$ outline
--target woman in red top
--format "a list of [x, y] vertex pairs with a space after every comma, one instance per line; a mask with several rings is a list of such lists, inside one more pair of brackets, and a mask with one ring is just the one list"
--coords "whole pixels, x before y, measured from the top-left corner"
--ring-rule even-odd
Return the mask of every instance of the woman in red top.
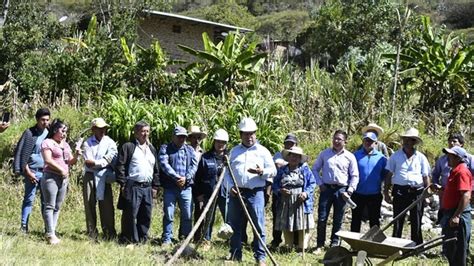
[[465, 162], [467, 155], [466, 151], [462, 147], [455, 146], [455, 147], [442, 149], [448, 155], [448, 164], [452, 169], [448, 178], [444, 192], [442, 201], [443, 217], [441, 221], [443, 235], [448, 239], [456, 236], [458, 240], [449, 242], [443, 244], [443, 249], [450, 265], [466, 265], [471, 228], [471, 208], [469, 203], [471, 195], [471, 182], [472, 176]]

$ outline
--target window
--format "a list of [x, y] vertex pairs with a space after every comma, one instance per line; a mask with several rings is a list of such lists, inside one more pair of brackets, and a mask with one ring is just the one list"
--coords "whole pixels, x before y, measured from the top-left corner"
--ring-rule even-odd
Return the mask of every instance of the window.
[[179, 25], [173, 25], [172, 27], [172, 31], [175, 33], [181, 33], [181, 26]]

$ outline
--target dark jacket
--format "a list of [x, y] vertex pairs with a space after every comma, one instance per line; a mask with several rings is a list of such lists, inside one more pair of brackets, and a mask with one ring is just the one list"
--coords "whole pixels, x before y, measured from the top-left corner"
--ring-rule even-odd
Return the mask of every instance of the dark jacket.
[[43, 135], [43, 131], [40, 132], [36, 126], [34, 126], [24, 131], [15, 149], [14, 154], [14, 173], [19, 174], [24, 174], [25, 167], [29, 162], [32, 154], [35, 147], [35, 144], [39, 136]]
[[[123, 144], [119, 150], [118, 159], [116, 166], [116, 179], [120, 186], [124, 186], [126, 182], [129, 169], [129, 165], [134, 152], [137, 145], [137, 140]], [[159, 163], [157, 154], [156, 150], [152, 144], [149, 144], [149, 147], [152, 153], [155, 157], [154, 171], [153, 172], [152, 187], [155, 189], [160, 186], [159, 175]]]
[[[218, 169], [219, 167], [218, 162], [216, 158], [215, 152], [209, 151], [202, 155], [201, 159], [199, 163], [195, 178], [195, 183], [193, 187], [193, 195], [196, 197], [204, 194], [208, 199], [215, 188], [217, 182], [219, 177]], [[221, 188], [219, 196], [225, 197], [225, 188]], [[224, 164], [224, 160], [220, 163]], [[222, 164], [222, 171], [224, 167]]]

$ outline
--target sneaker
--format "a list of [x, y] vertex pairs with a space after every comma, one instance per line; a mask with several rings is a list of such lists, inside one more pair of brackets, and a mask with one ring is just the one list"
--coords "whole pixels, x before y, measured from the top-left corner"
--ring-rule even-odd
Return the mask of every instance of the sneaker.
[[54, 245], [56, 245], [60, 243], [61, 241], [60, 239], [55, 236], [57, 235], [50, 235], [52, 236], [48, 236], [46, 237], [49, 244]]
[[323, 253], [324, 251], [324, 247], [322, 246], [318, 246], [312, 253], [316, 255], [319, 255]]
[[28, 234], [28, 229], [27, 225], [22, 224], [20, 228], [20, 232], [24, 234]]
[[340, 245], [339, 241], [333, 241], [332, 243], [331, 241], [330, 247], [333, 247], [340, 246]]
[[163, 242], [161, 245], [162, 248], [167, 249], [171, 249], [172, 245], [172, 242], [170, 241], [168, 242]]

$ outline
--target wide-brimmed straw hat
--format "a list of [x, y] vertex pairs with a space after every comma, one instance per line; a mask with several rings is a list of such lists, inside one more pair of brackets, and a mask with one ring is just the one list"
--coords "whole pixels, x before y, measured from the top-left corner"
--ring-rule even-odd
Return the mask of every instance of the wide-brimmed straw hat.
[[384, 132], [383, 128], [374, 123], [369, 123], [368, 125], [362, 128], [362, 133], [364, 133], [370, 130], [372, 130], [376, 132], [378, 137], [380, 137]]
[[301, 163], [303, 163], [307, 161], [308, 160], [308, 156], [304, 154], [303, 150], [302, 148], [298, 146], [295, 146], [289, 149], [286, 149], [282, 151], [282, 156], [284, 160], [288, 161], [288, 157], [290, 153], [294, 154], [301, 155]]
[[199, 126], [193, 126], [195, 125], [191, 126], [190, 126], [188, 130], [188, 136], [194, 135], [198, 135], [203, 139], [207, 137], [207, 133], [201, 131]]
[[415, 128], [410, 128], [401, 135], [399, 136], [402, 138], [409, 138], [416, 139], [417, 143], [418, 144], [419, 144], [423, 143], [422, 139], [419, 136], [419, 131]]

